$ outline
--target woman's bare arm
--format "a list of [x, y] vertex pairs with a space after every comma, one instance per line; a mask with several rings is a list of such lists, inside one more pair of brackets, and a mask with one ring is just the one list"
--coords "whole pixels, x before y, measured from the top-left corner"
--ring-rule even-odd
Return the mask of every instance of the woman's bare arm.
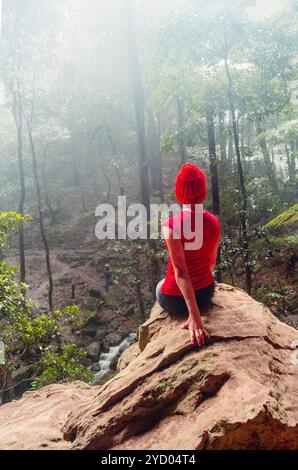
[[208, 333], [203, 329], [202, 325], [200, 312], [196, 300], [194, 291], [186, 263], [184, 249], [181, 240], [173, 237], [173, 230], [167, 227], [163, 227], [163, 234], [166, 241], [174, 270], [176, 282], [185, 300], [189, 313], [189, 317], [187, 321], [183, 326], [184, 328], [189, 329], [192, 343], [198, 342], [199, 346], [204, 343], [204, 336]]

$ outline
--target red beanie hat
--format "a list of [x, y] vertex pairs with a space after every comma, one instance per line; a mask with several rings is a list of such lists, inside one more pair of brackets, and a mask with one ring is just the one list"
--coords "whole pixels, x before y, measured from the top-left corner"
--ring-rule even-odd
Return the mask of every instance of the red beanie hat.
[[174, 188], [177, 200], [182, 204], [199, 204], [205, 199], [206, 195], [206, 177], [203, 171], [199, 169], [196, 165], [191, 163], [186, 163], [188, 164], [183, 165], [177, 175]]

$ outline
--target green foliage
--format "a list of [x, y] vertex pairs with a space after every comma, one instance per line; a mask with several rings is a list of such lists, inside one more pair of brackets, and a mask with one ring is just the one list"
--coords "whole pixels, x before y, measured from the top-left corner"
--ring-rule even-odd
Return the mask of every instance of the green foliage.
[[53, 339], [58, 335], [60, 335], [66, 323], [68, 322], [77, 323], [80, 310], [75, 306], [66, 307], [60, 310], [56, 310], [50, 313], [40, 313], [36, 312], [36, 306], [32, 300], [27, 298], [25, 294], [25, 290], [26, 286], [15, 281], [15, 268], [8, 266], [6, 262], [0, 262], [0, 310], [2, 326], [2, 336], [7, 346], [7, 350], [12, 353], [17, 349], [23, 349], [32, 350], [36, 348], [42, 349]]
[[15, 212], [8, 212], [0, 211], [0, 247], [3, 248], [6, 246], [6, 242], [8, 237], [19, 228], [19, 226], [23, 223], [24, 219], [24, 217], [19, 214]]
[[233, 266], [234, 268], [237, 261], [243, 254], [243, 250], [239, 244], [236, 240], [232, 240], [229, 236], [226, 235], [222, 237], [220, 248], [221, 248], [220, 266], [219, 266], [223, 273], [227, 271], [230, 271]]
[[32, 388], [37, 388], [54, 383], [64, 383], [75, 380], [82, 380], [88, 382], [92, 379], [93, 375], [87, 368], [87, 352], [80, 348], [75, 344], [68, 344], [63, 346], [60, 354], [50, 351], [44, 352], [40, 361], [39, 364], [43, 371], [37, 379], [32, 384]]
[[[46, 350], [50, 347], [53, 347], [66, 326], [71, 323], [72, 328], [76, 328], [80, 321], [80, 309], [76, 306], [68, 306], [52, 312], [39, 312], [36, 304], [26, 297], [26, 284], [17, 282], [15, 276], [17, 269], [3, 260], [0, 264], [0, 309], [1, 335], [6, 347], [6, 368], [16, 368], [20, 357], [25, 354], [38, 354], [42, 356], [39, 365], [44, 370], [36, 382], [40, 385], [48, 383], [71, 380], [78, 378], [84, 380], [89, 380], [90, 374], [85, 366], [86, 358], [86, 353], [72, 344], [63, 346], [60, 355]], [[0, 246], [4, 246], [9, 235], [23, 222], [24, 218], [13, 212], [0, 212]]]
[[292, 206], [288, 209], [272, 219], [267, 223], [266, 227], [269, 228], [275, 228], [279, 227], [288, 226], [298, 221], [298, 203]]
[[173, 153], [176, 149], [176, 147], [177, 143], [175, 138], [175, 134], [173, 130], [168, 130], [164, 132], [165, 133], [161, 136], [160, 145], [160, 149], [161, 153], [165, 154], [169, 154]]
[[38, 387], [55, 382], [64, 382], [76, 379], [89, 381], [93, 375], [88, 370], [86, 361], [87, 353], [73, 344], [63, 345], [60, 354], [47, 350], [54, 347], [57, 339], [68, 324], [76, 328], [80, 320], [80, 309], [76, 306], [68, 306], [60, 310], [56, 310], [51, 313], [39, 313], [34, 302], [26, 297], [26, 285], [16, 282], [15, 277], [16, 268], [10, 266], [4, 260], [0, 264], [0, 309], [1, 335], [6, 347], [6, 368], [17, 368], [19, 358], [26, 353], [41, 357], [37, 367], [43, 371], [35, 381], [34, 386]]
[[269, 183], [267, 177], [251, 177], [247, 179], [248, 203], [250, 219], [250, 224], [257, 228], [260, 224], [262, 225], [274, 215], [279, 213], [282, 207], [282, 204], [279, 195], [274, 193], [271, 188]]
[[31, 304], [29, 300], [24, 295], [26, 287], [26, 284], [17, 283], [15, 280], [15, 276], [16, 268], [8, 265], [6, 261], [0, 261], [0, 315], [1, 319], [8, 319], [13, 317], [17, 315], [21, 312], [27, 312], [30, 310]]
[[81, 311], [79, 307], [75, 305], [64, 306], [61, 310], [57, 310], [53, 312], [52, 311], [52, 316], [58, 320], [56, 321], [60, 321], [61, 319], [66, 321], [71, 325], [73, 330], [78, 329], [81, 325]]
[[256, 298], [267, 305], [270, 309], [270, 310], [276, 314], [281, 314], [285, 315], [290, 314], [295, 311], [297, 300], [297, 296], [296, 292], [294, 288], [290, 286], [282, 286], [273, 279], [269, 291], [268, 287], [260, 286], [256, 287], [255, 294]]
[[42, 359], [39, 366], [44, 368], [41, 378], [38, 382], [40, 386], [44, 383], [50, 383], [56, 379], [57, 381], [78, 378], [84, 380], [89, 378], [89, 374], [86, 370], [84, 365], [85, 357], [82, 351], [76, 351], [72, 345], [63, 346], [61, 355], [55, 363], [56, 353], [44, 352], [51, 344], [55, 344], [57, 336], [60, 336], [65, 326], [70, 322], [73, 327], [79, 322], [80, 309], [76, 306], [69, 306], [51, 313], [39, 313], [34, 302], [26, 297], [26, 285], [15, 282], [15, 268], [2, 261], [0, 265], [0, 309], [1, 335], [6, 347], [6, 365], [9, 369], [18, 367], [18, 360], [24, 354], [42, 354]]

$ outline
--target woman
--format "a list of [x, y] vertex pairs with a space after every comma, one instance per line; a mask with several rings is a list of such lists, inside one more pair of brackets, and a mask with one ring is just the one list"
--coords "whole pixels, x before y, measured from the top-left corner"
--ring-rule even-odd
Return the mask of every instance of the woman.
[[[189, 330], [192, 344], [198, 343], [199, 347], [204, 344], [204, 339], [208, 334], [202, 325], [201, 314], [206, 308], [214, 292], [215, 284], [212, 272], [215, 266], [218, 248], [220, 243], [220, 225], [217, 217], [207, 211], [203, 211], [202, 224], [195, 224], [195, 204], [201, 204], [206, 196], [206, 176], [195, 164], [187, 163], [180, 169], [175, 182], [175, 192], [177, 200], [182, 204], [189, 205], [176, 215], [170, 217], [163, 222], [162, 228], [166, 246], [169, 254], [168, 267], [166, 278], [159, 283], [156, 289], [157, 302], [171, 314], [182, 313], [188, 314], [188, 318], [182, 328]], [[203, 230], [203, 243], [200, 249], [186, 249], [186, 243], [192, 242], [184, 234], [183, 227], [186, 227], [186, 223], [191, 225], [192, 230]], [[178, 236], [177, 227], [180, 227]]]

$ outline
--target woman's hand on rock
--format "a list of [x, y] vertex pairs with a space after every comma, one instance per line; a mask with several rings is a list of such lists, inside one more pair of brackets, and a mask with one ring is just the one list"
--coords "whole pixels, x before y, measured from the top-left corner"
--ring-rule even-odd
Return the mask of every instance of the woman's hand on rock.
[[205, 341], [205, 337], [209, 338], [209, 334], [208, 333], [203, 326], [200, 317], [189, 316], [187, 321], [183, 324], [181, 328], [184, 329], [188, 329], [190, 334], [191, 344], [196, 344], [197, 343], [199, 347], [203, 346]]

